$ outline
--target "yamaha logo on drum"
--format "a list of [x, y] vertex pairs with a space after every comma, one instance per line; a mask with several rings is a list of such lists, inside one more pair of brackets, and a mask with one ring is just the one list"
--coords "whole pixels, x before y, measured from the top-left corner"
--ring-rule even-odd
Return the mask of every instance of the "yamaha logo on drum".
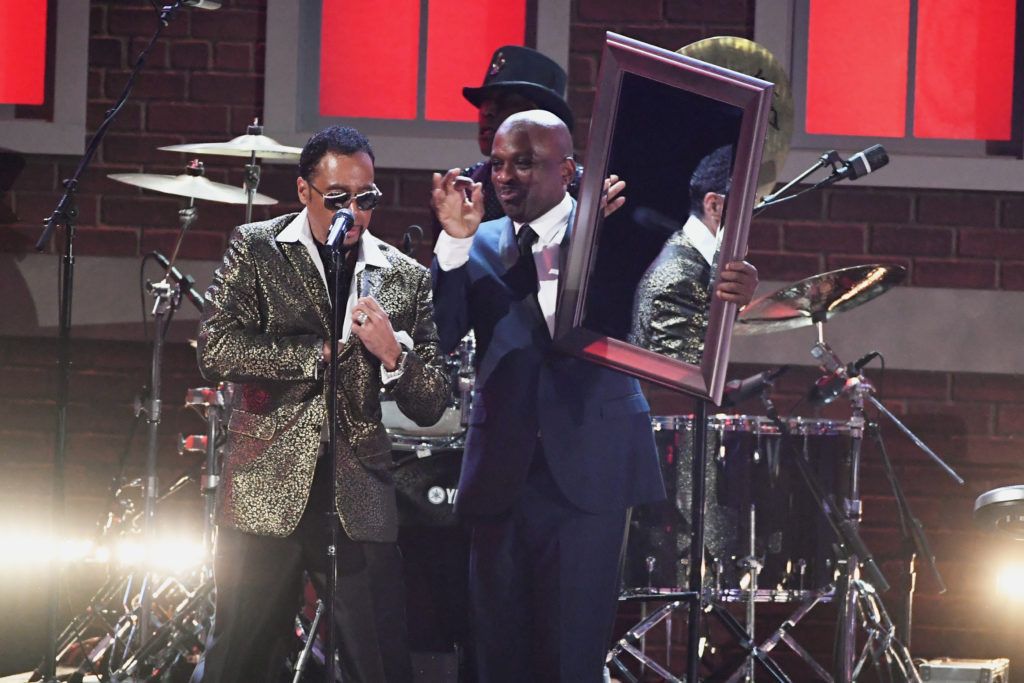
[[439, 486], [431, 486], [427, 492], [427, 498], [429, 502], [435, 505], [441, 505], [446, 503], [453, 506], [457, 495], [457, 488], [446, 488]]

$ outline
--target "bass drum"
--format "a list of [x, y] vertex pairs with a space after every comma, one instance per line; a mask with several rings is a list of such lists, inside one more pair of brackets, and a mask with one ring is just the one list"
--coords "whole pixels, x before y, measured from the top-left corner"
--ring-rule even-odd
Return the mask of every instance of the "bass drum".
[[468, 641], [468, 589], [469, 533], [459, 522], [454, 510], [463, 451], [454, 449], [433, 450], [429, 456], [420, 458], [406, 450], [395, 450], [394, 476], [399, 516], [398, 542], [403, 558], [409, 643], [414, 652], [451, 652]]
[[[845, 456], [849, 451], [848, 424], [823, 420], [790, 420], [788, 436], [782, 436], [776, 426], [765, 417], [719, 415], [709, 418], [707, 435], [708, 461], [706, 467], [705, 549], [706, 553], [705, 589], [723, 601], [741, 600], [750, 586], [744, 560], [751, 555], [750, 542], [753, 535], [753, 555], [762, 565], [757, 584], [759, 600], [777, 602], [797, 601], [831, 582], [834, 571], [831, 530], [807, 490], [795, 466], [786, 463], [790, 447], [807, 460], [827, 492], [841, 494]], [[632, 515], [624, 571], [624, 587], [631, 592], [684, 590], [688, 582], [688, 562], [692, 529], [690, 522], [693, 426], [691, 416], [665, 416], [651, 418], [668, 494], [666, 502], [636, 508]]]

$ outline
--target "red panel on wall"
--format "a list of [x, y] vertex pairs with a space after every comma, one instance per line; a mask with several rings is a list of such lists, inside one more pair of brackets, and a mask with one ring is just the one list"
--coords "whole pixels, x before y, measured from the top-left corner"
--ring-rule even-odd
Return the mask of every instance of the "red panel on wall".
[[909, 0], [811, 0], [808, 33], [808, 67], [805, 129], [808, 133], [894, 137], [903, 137], [905, 133], [909, 16]]
[[924, 138], [1006, 140], [1011, 137], [1012, 96], [1014, 72], [1015, 0], [918, 0], [918, 15], [914, 112], [914, 136]]
[[319, 98], [321, 116], [394, 119], [416, 119], [417, 107], [420, 0], [323, 0], [322, 11]]
[[430, 0], [429, 4], [425, 116], [429, 120], [476, 121], [476, 111], [461, 95], [462, 86], [480, 86], [493, 51], [500, 46], [508, 44], [522, 45], [525, 38], [526, 0], [476, 0], [470, 3], [463, 0]]
[[45, 95], [46, 55], [47, 0], [0, 0], [0, 104], [15, 104], [36, 105], [43, 104]]

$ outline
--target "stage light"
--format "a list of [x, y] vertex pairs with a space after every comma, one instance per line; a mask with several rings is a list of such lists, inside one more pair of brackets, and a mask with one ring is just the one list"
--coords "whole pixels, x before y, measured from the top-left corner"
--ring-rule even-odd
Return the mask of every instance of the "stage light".
[[123, 568], [141, 568], [161, 573], [179, 573], [197, 568], [209, 559], [203, 544], [188, 534], [160, 536], [148, 543], [139, 537], [94, 540], [81, 536], [58, 538], [44, 531], [0, 529], [0, 570], [11, 571], [57, 562], [65, 565], [78, 563], [103, 564], [113, 563]]
[[1024, 561], [1014, 561], [1005, 563], [997, 569], [995, 581], [998, 594], [1003, 598], [1015, 601], [1024, 601]]

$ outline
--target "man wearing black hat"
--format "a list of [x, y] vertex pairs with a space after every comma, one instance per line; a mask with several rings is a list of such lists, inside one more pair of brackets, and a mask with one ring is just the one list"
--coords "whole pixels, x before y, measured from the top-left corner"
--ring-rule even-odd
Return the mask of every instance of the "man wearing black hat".
[[[556, 62], [537, 51], [526, 47], [510, 45], [498, 48], [493, 55], [481, 87], [463, 87], [464, 98], [478, 108], [478, 143], [481, 154], [489, 158], [495, 132], [504, 120], [514, 113], [536, 109], [548, 110], [562, 120], [571, 131], [573, 127], [573, 114], [565, 98], [567, 74]], [[465, 174], [475, 182], [483, 183], [484, 221], [500, 218], [505, 215], [497, 198], [491, 179], [490, 169], [487, 161], [483, 160], [465, 169]], [[569, 191], [574, 195], [577, 183], [574, 182]], [[577, 172], [577, 182], [582, 172], [581, 165]], [[440, 234], [440, 225], [436, 225], [435, 235]]]

